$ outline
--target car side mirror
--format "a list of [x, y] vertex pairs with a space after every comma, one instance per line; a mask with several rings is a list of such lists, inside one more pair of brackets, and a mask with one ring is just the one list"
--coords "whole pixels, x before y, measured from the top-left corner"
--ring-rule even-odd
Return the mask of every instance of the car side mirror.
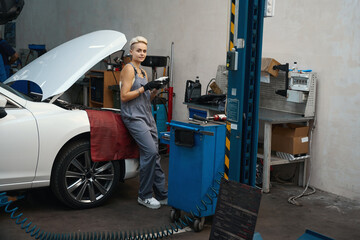
[[7, 104], [7, 100], [4, 96], [0, 95], [0, 119], [5, 117], [7, 114], [5, 110], [6, 104]]

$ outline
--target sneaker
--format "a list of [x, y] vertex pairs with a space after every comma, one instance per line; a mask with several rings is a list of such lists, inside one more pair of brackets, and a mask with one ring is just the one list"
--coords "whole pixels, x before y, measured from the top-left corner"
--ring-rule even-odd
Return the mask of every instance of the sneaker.
[[138, 198], [138, 203], [147, 207], [151, 209], [157, 209], [161, 207], [161, 205], [159, 201], [152, 197], [153, 198], [150, 198], [143, 200], [139, 197]]
[[158, 200], [161, 205], [168, 205], [168, 198], [166, 198], [162, 200]]

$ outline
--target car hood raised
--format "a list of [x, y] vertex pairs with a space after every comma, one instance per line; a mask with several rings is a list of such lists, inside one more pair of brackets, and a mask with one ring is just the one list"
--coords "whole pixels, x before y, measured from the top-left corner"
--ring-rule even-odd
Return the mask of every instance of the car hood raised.
[[44, 100], [50, 97], [61, 94], [70, 88], [76, 81], [96, 64], [103, 59], [115, 52], [121, 50], [127, 41], [125, 36], [123, 33], [111, 30], [100, 30], [79, 37], [62, 44], [39, 57], [30, 63], [6, 80], [5, 83], [9, 83], [19, 80], [26, 80], [34, 82], [41, 88], [43, 93], [42, 100]]

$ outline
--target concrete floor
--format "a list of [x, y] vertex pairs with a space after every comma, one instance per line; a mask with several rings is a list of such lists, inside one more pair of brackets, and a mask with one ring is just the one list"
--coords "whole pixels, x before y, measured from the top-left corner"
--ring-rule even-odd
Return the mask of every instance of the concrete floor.
[[[25, 217], [45, 231], [60, 233], [65, 232], [109, 232], [126, 231], [140, 229], [150, 229], [168, 225], [170, 221], [170, 213], [171, 207], [167, 206], [157, 210], [151, 210], [137, 204], [138, 179], [133, 179], [120, 184], [115, 195], [103, 206], [94, 209], [82, 210], [72, 210], [65, 207], [56, 199], [48, 188], [32, 190], [27, 193], [25, 199], [16, 201], [13, 205], [19, 207], [18, 213], [23, 212]], [[334, 239], [360, 239], [360, 203], [349, 200], [339, 196], [319, 191], [312, 195], [297, 200], [303, 206], [295, 206], [287, 203], [288, 197], [300, 194], [304, 189], [293, 185], [273, 183], [270, 194], [263, 194], [255, 232], [259, 232], [264, 240], [285, 239], [297, 239], [304, 233], [305, 229], [310, 229]], [[9, 214], [5, 214], [2, 207], [0, 212], [0, 240], [32, 239], [10, 219]], [[208, 217], [203, 231], [198, 234], [192, 231], [176, 234], [167, 239], [209, 239], [212, 219]], [[163, 169], [167, 170], [167, 157], [163, 155]]]

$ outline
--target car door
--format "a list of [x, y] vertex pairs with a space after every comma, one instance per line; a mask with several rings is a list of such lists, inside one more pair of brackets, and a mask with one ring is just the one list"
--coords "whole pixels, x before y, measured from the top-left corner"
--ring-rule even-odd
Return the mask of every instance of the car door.
[[0, 97], [4, 97], [7, 101], [5, 108], [7, 115], [4, 117], [0, 118], [0, 191], [27, 188], [31, 187], [31, 182], [34, 178], [37, 164], [39, 143], [37, 126], [36, 121], [31, 112], [3, 94], [0, 94]]

